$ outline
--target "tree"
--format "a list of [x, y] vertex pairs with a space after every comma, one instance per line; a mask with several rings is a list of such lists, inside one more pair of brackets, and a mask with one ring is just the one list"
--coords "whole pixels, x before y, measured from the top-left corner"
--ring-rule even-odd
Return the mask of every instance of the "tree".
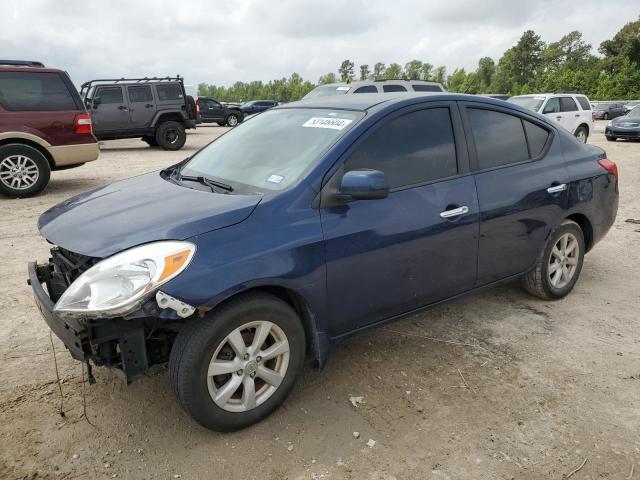
[[624, 59], [626, 59], [640, 69], [640, 18], [636, 21], [627, 23], [621, 30], [616, 33], [612, 39], [603, 41], [599, 48], [599, 52], [605, 56], [605, 64], [610, 72], [615, 72], [625, 67]]
[[433, 65], [426, 62], [422, 64], [421, 75], [422, 80], [427, 81], [428, 81], [432, 80], [433, 70]]
[[383, 79], [385, 70], [385, 64], [380, 62], [379, 62], [374, 65], [373, 76], [373, 80], [378, 80]]
[[495, 85], [499, 93], [505, 93], [514, 91], [514, 88], [528, 84], [533, 85], [538, 74], [542, 62], [541, 55], [545, 45], [541, 38], [532, 31], [529, 30], [524, 32], [516, 44], [505, 52], [499, 61], [496, 76], [497, 83]]
[[446, 80], [446, 70], [445, 66], [440, 66], [435, 69], [435, 70], [433, 74], [432, 80], [441, 84], [445, 87], [447, 85]]
[[354, 62], [347, 59], [342, 62], [340, 67], [338, 71], [343, 82], [349, 83], [354, 80]]
[[496, 66], [494, 60], [489, 57], [484, 57], [479, 60], [478, 69], [476, 70], [478, 86], [477, 87], [480, 92], [484, 93], [488, 93], [496, 70]]
[[423, 66], [422, 62], [415, 59], [405, 64], [404, 74], [406, 79], [411, 80], [417, 80], [421, 79], [421, 75]]
[[388, 80], [395, 79], [401, 79], [403, 74], [401, 65], [397, 63], [392, 63], [387, 68], [384, 73], [384, 79]]
[[330, 72], [324, 75], [323, 75], [319, 78], [318, 83], [320, 85], [334, 83], [338, 82], [337, 81], [337, 77], [335, 73], [334, 72]]
[[360, 80], [367, 80], [369, 77], [371, 73], [369, 69], [369, 65], [367, 64], [363, 64], [361, 65], [360, 66]]
[[557, 42], [550, 43], [542, 53], [542, 60], [546, 67], [555, 67], [562, 66], [566, 68], [579, 68], [585, 62], [591, 58], [591, 45], [582, 40], [582, 34], [577, 31], [573, 31], [564, 36]]

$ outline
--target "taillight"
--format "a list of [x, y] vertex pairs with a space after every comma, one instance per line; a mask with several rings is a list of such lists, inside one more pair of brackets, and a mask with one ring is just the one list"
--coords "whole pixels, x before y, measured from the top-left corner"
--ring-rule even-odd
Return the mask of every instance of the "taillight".
[[92, 134], [92, 121], [90, 115], [87, 113], [82, 113], [76, 115], [74, 122], [75, 132], [78, 134]]
[[616, 163], [605, 158], [606, 159], [602, 159], [598, 160], [598, 164], [602, 167], [608, 172], [614, 175], [617, 181], [618, 177], [618, 171]]

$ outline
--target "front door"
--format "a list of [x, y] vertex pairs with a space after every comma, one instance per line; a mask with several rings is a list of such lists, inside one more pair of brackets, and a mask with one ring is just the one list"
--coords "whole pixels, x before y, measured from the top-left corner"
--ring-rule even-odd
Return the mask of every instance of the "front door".
[[207, 98], [200, 102], [201, 115], [204, 121], [213, 122], [220, 122], [224, 121], [224, 107], [219, 103], [211, 99]]
[[96, 88], [96, 92], [92, 100], [91, 109], [91, 114], [93, 125], [93, 129], [98, 133], [108, 131], [112, 131], [129, 128], [130, 122], [128, 107], [123, 95], [123, 86], [101, 86]]
[[392, 191], [385, 199], [353, 201], [344, 205], [321, 209], [327, 261], [327, 287], [330, 312], [330, 335], [335, 336], [356, 328], [392, 317], [470, 289], [475, 284], [478, 237], [478, 209], [473, 176], [460, 176], [468, 167], [459, 114], [455, 105], [446, 102], [427, 109], [406, 111], [373, 127], [368, 136], [353, 146], [336, 175], [340, 176], [346, 171], [368, 168], [383, 171]]
[[150, 85], [132, 85], [127, 87], [127, 91], [129, 100], [129, 104], [131, 123], [134, 128], [144, 128], [150, 126], [156, 111], [154, 97], [153, 99], [152, 90]]
[[465, 102], [463, 110], [470, 140], [471, 164], [474, 171], [480, 211], [480, 235], [478, 255], [478, 286], [490, 283], [525, 272], [533, 266], [551, 230], [555, 228], [567, 205], [568, 179], [559, 139], [554, 139], [554, 130], [532, 117], [518, 115], [510, 110], [503, 110], [497, 107]]

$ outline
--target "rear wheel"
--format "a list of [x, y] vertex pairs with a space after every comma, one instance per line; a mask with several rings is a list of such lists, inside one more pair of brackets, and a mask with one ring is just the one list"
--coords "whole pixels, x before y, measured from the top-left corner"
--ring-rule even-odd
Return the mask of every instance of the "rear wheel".
[[160, 124], [157, 128], [155, 138], [159, 146], [166, 150], [171, 150], [173, 151], [178, 150], [183, 147], [186, 141], [186, 132], [184, 127], [181, 123], [174, 121], [168, 121]]
[[586, 128], [582, 126], [580, 126], [575, 132], [575, 136], [578, 141], [582, 143], [586, 143], [587, 141], [588, 136], [588, 132]]
[[0, 147], [0, 193], [15, 198], [20, 198], [33, 196], [41, 192], [47, 186], [50, 176], [50, 167], [48, 162], [42, 153], [35, 148], [27, 145], [19, 144], [8, 144]]
[[202, 425], [213, 430], [228, 431], [243, 428], [259, 421], [275, 410], [285, 399], [303, 365], [305, 346], [305, 335], [299, 318], [289, 305], [268, 294], [251, 294], [234, 299], [210, 313], [203, 319], [195, 319], [184, 325], [175, 341], [170, 358], [170, 376], [176, 396], [186, 412]]
[[544, 250], [540, 255], [533, 270], [523, 277], [522, 282], [524, 288], [530, 293], [542, 299], [558, 299], [567, 295], [573, 288], [579, 277], [583, 263], [585, 251], [584, 235], [578, 224], [567, 219], [559, 228], [555, 230], [549, 238]]

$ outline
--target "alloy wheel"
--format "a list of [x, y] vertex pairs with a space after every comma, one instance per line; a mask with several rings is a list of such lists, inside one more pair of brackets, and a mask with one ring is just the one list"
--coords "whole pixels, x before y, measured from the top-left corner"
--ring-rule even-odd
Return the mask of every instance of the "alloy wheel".
[[584, 130], [580, 130], [577, 134], [576, 137], [578, 141], [582, 143], [586, 143], [587, 137], [587, 135], [585, 131]]
[[272, 396], [280, 385], [286, 374], [289, 363], [289, 342], [282, 329], [272, 322], [264, 321], [255, 321], [240, 326], [227, 335], [215, 350], [209, 365], [207, 375], [208, 389], [211, 397], [218, 407], [230, 412], [242, 412], [250, 410], [262, 404]]
[[0, 161], [0, 181], [9, 188], [16, 190], [25, 190], [33, 186], [37, 181], [40, 174], [39, 169], [34, 160], [24, 155], [12, 155]]
[[236, 116], [234, 115], [230, 115], [227, 121], [227, 122], [230, 127], [234, 127], [237, 126], [238, 122], [238, 120]]
[[580, 256], [580, 246], [576, 237], [570, 233], [566, 233], [559, 238], [551, 251], [547, 270], [550, 284], [555, 288], [561, 289], [567, 286], [573, 278], [577, 269], [578, 263]]

